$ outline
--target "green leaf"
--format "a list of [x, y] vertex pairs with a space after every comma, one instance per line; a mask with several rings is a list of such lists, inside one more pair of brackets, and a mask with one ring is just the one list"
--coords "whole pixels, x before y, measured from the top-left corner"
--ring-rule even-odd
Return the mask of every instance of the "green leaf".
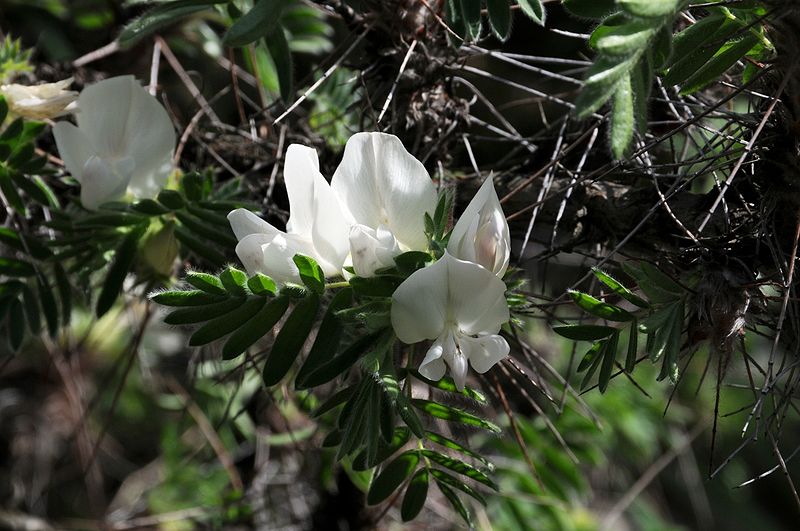
[[626, 12], [634, 16], [648, 18], [658, 18], [672, 15], [680, 9], [680, 0], [617, 0], [616, 4]]
[[30, 332], [36, 335], [41, 327], [41, 322], [39, 306], [37, 298], [34, 294], [32, 289], [26, 285], [23, 285], [22, 290], [22, 297], [25, 313], [29, 327]]
[[47, 324], [48, 331], [51, 337], [55, 337], [58, 332], [58, 310], [55, 297], [51, 288], [45, 276], [41, 274], [37, 274], [37, 286], [43, 315]]
[[246, 296], [247, 292], [246, 288], [248, 280], [246, 273], [238, 269], [229, 266], [219, 274], [219, 279], [226, 291], [231, 295], [241, 297]]
[[24, 203], [16, 188], [13, 184], [10, 177], [7, 173], [0, 173], [0, 191], [2, 191], [8, 202], [14, 210], [22, 215], [27, 216], [27, 211]]
[[485, 395], [479, 391], [466, 386], [465, 386], [463, 390], [458, 390], [453, 379], [449, 377], [444, 377], [437, 381], [433, 381], [426, 378], [416, 370], [409, 368], [407, 372], [417, 379], [434, 388], [447, 392], [463, 395], [476, 401], [482, 405], [486, 405], [488, 403]]
[[539, 25], [544, 26], [546, 19], [546, 14], [542, 0], [517, 0], [517, 3], [520, 7], [522, 11], [526, 16]]
[[[263, 308], [266, 303], [266, 299], [258, 297], [243, 301], [237, 301], [238, 303], [231, 311], [209, 320], [202, 326], [198, 330], [193, 333], [189, 340], [189, 346], [201, 346], [212, 342], [238, 329], [245, 322], [255, 315]], [[211, 305], [203, 307], [208, 311]], [[204, 308], [197, 308], [200, 310]]]
[[145, 13], [128, 24], [121, 33], [118, 39], [119, 44], [124, 48], [130, 47], [140, 40], [156, 31], [192, 14], [206, 9], [213, 4], [223, 3], [228, 0], [181, 0], [170, 2], [166, 2]]
[[180, 225], [175, 225], [175, 236], [183, 245], [186, 249], [194, 253], [198, 256], [206, 260], [216, 267], [220, 267], [228, 261], [222, 253], [215, 249], [204, 240], [202, 240]]
[[134, 211], [151, 216], [156, 216], [168, 213], [170, 210], [166, 208], [159, 203], [152, 199], [142, 199], [132, 204], [131, 207]]
[[625, 370], [628, 374], [632, 373], [635, 367], [638, 350], [638, 339], [639, 329], [637, 320], [633, 320], [629, 331], [628, 346], [625, 365]]
[[425, 433], [426, 439], [444, 447], [464, 454], [480, 461], [492, 470], [494, 467], [484, 456], [462, 445], [461, 444], [435, 432], [427, 431]]
[[56, 287], [58, 291], [61, 309], [61, 320], [63, 326], [67, 326], [71, 320], [72, 306], [72, 298], [71, 285], [65, 271], [60, 263], [54, 263], [53, 269]]
[[106, 210], [84, 216], [76, 221], [75, 226], [82, 229], [88, 229], [92, 228], [105, 229], [110, 226], [115, 227], [127, 227], [141, 225], [148, 222], [148, 218], [141, 215]]
[[178, 210], [184, 208], [186, 205], [184, 198], [180, 192], [173, 190], [167, 190], [169, 189], [158, 192], [157, 199], [159, 203], [172, 210]]
[[493, 32], [497, 38], [503, 41], [507, 40], [510, 35], [511, 29], [511, 14], [510, 5], [508, 0], [486, 0], [490, 24]]
[[265, 45], [273, 61], [277, 75], [281, 97], [284, 102], [290, 102], [294, 94], [293, 83], [293, 61], [291, 53], [284, 29], [280, 26], [277, 26], [264, 37]]
[[399, 271], [404, 274], [408, 275], [424, 267], [428, 263], [433, 261], [433, 257], [429, 253], [421, 251], [409, 251], [399, 255], [394, 258], [395, 263]]
[[742, 25], [738, 21], [719, 15], [712, 15], [698, 21], [674, 36], [672, 60], [668, 70], [663, 80], [665, 85], [670, 86], [681, 84], [711, 59], [725, 44], [730, 37], [742, 29]]
[[25, 336], [25, 329], [26, 325], [25, 314], [22, 304], [18, 298], [14, 298], [11, 303], [7, 316], [8, 326], [7, 325], [10, 346], [13, 351], [18, 351], [22, 344]]
[[622, 77], [617, 83], [613, 98], [611, 119], [610, 143], [613, 156], [617, 159], [623, 159], [632, 142], [635, 128], [634, 109], [634, 95], [632, 90], [630, 74]]
[[449, 487], [455, 488], [471, 496], [482, 505], [486, 506], [486, 500], [480, 493], [459, 479], [439, 469], [430, 469], [431, 474], [440, 486], [445, 485]]
[[353, 294], [350, 288], [340, 290], [331, 301], [320, 325], [313, 345], [308, 356], [296, 376], [296, 385], [297, 389], [303, 389], [305, 379], [333, 359], [339, 347], [344, 330], [343, 324], [335, 312], [351, 306]]
[[7, 103], [5, 99], [5, 97], [0, 96], [0, 123], [4, 122], [7, 116], [9, 108]]
[[659, 332], [667, 337], [663, 340], [664, 346], [662, 350], [663, 354], [662, 367], [657, 379], [659, 381], [668, 376], [674, 385], [677, 381], [678, 377], [678, 361], [681, 345], [681, 338], [684, 319], [684, 307], [683, 302], [679, 302], [674, 305], [674, 310], [672, 318], [668, 325], [659, 330], [656, 334], [656, 341], [659, 342]]
[[578, 341], [595, 341], [606, 338], [613, 333], [616, 329], [611, 327], [596, 325], [568, 325], [551, 328], [553, 331], [565, 338]]
[[603, 302], [588, 294], [572, 290], [569, 290], [568, 293], [576, 304], [581, 308], [587, 312], [598, 317], [608, 320], [622, 322], [633, 321], [634, 315], [616, 306]]
[[356, 385], [352, 385], [341, 389], [332, 395], [327, 399], [315, 410], [311, 414], [312, 418], [319, 418], [319, 417], [344, 403], [351, 398], [356, 389]]
[[205, 222], [195, 216], [182, 211], [176, 211], [175, 215], [179, 222], [190, 231], [196, 235], [201, 236], [218, 245], [229, 248], [235, 248], [238, 242], [227, 224], [223, 225], [215, 226]]
[[174, 291], [167, 291], [156, 293], [151, 296], [151, 300], [161, 305], [175, 307], [201, 306], [218, 302], [222, 299], [219, 296], [210, 294], [201, 290], [181, 291], [178, 290]]
[[460, 5], [460, 12], [471, 40], [476, 40], [480, 37], [481, 25], [481, 0], [458, 0]]
[[488, 476], [476, 468], [464, 462], [431, 450], [425, 449], [421, 451], [422, 456], [426, 457], [439, 465], [459, 474], [466, 476], [473, 480], [483, 484], [492, 489], [498, 492], [499, 488], [495, 482], [491, 480]]
[[128, 233], [117, 248], [115, 252], [113, 261], [109, 268], [96, 304], [96, 314], [99, 318], [106, 313], [113, 305], [121, 290], [125, 279], [135, 259], [139, 241], [145, 231], [145, 226], [139, 226]]
[[288, 2], [284, 0], [257, 0], [253, 8], [236, 21], [228, 30], [223, 38], [223, 45], [233, 47], [240, 47], [251, 43], [271, 32], [279, 22], [281, 13]]
[[[585, 368], [586, 372], [581, 382], [580, 387], [581, 390], [585, 389], [588, 385], [604, 358], [605, 345], [608, 342], [604, 340], [597, 343], [587, 352], [578, 369], [578, 373]], [[591, 363], [586, 363], [587, 359]]]
[[360, 296], [371, 297], [390, 297], [399, 285], [404, 281], [404, 277], [389, 275], [377, 275], [372, 277], [366, 278], [357, 276], [350, 279], [350, 284], [356, 294]]
[[415, 436], [421, 439], [425, 439], [425, 431], [418, 416], [412, 407], [408, 398], [401, 392], [396, 395], [396, 404], [397, 412]]
[[361, 452], [353, 461], [353, 470], [364, 471], [369, 469], [384, 461], [408, 443], [411, 433], [407, 427], [400, 426], [393, 429], [392, 437], [389, 443], [385, 443], [380, 446], [377, 454], [373, 461], [367, 460], [367, 452]]
[[277, 297], [269, 302], [243, 325], [230, 335], [223, 347], [222, 353], [223, 359], [230, 359], [246, 351], [246, 349], [267, 334], [286, 312], [289, 304], [289, 299], [285, 297]]
[[341, 353], [333, 357], [328, 361], [312, 371], [309, 371], [302, 379], [298, 378], [296, 383], [297, 389], [306, 389], [319, 386], [332, 380], [351, 367], [360, 358], [367, 352], [375, 346], [380, 344], [382, 339], [387, 335], [383, 332], [377, 332], [364, 336], [360, 337], [351, 345]]
[[683, 83], [680, 94], [683, 95], [691, 94], [703, 88], [717, 79], [731, 67], [746, 55], [754, 47], [760, 42], [759, 37], [748, 32], [744, 37], [737, 41], [728, 43], [724, 46], [704, 65], [699, 69]]
[[430, 401], [421, 399], [412, 399], [411, 402], [413, 406], [420, 410], [425, 412], [433, 417], [470, 426], [478, 427], [498, 434], [502, 431], [500, 427], [491, 422], [456, 408]]
[[3, 275], [15, 277], [26, 277], [35, 275], [36, 272], [32, 264], [28, 262], [12, 258], [0, 257], [0, 275]]
[[444, 483], [437, 478], [437, 484], [439, 489], [454, 509], [460, 515], [467, 525], [469, 529], [473, 528], [470, 514], [466, 507], [455, 492]]
[[403, 499], [401, 507], [401, 516], [403, 521], [406, 522], [413, 520], [419, 514], [425, 503], [427, 496], [429, 481], [429, 474], [427, 470], [423, 468], [416, 472], [410, 481]]
[[325, 291], [325, 275], [321, 268], [313, 258], [300, 254], [296, 254], [293, 258], [294, 263], [298, 268], [300, 277], [306, 287], [312, 291], [320, 295]]
[[257, 273], [248, 279], [247, 285], [251, 292], [255, 294], [264, 296], [277, 294], [278, 289], [273, 279], [261, 273]]
[[596, 111], [614, 94], [619, 80], [628, 74], [637, 63], [644, 50], [640, 50], [625, 58], [602, 55], [591, 65], [587, 71], [584, 86], [575, 102], [575, 113], [580, 120], [586, 118]]
[[616, 56], [627, 56], [637, 53], [641, 47], [645, 47], [655, 34], [657, 29], [651, 23], [643, 21], [632, 21], [622, 24], [614, 25], [602, 24], [593, 31], [588, 43], [600, 53]]
[[221, 295], [227, 295], [227, 292], [220, 279], [213, 275], [207, 273], [197, 272], [188, 272], [185, 277], [184, 280], [191, 285], [196, 288], [210, 294]]
[[375, 505], [387, 499], [414, 471], [419, 461], [419, 454], [415, 451], [411, 450], [404, 453], [399, 456], [383, 469], [379, 475], [373, 481], [367, 495], [367, 501], [368, 505]]
[[592, 270], [597, 278], [617, 295], [637, 306], [644, 309], [650, 308], [648, 302], [637, 296], [620, 282], [607, 273], [593, 266]]
[[603, 360], [600, 370], [598, 383], [600, 392], [604, 394], [610, 380], [616, 358], [619, 339], [619, 332], [618, 330], [605, 341], [602, 351]]
[[654, 285], [663, 290], [677, 295], [681, 295], [685, 292], [681, 285], [676, 282], [670, 277], [653, 265], [647, 262], [640, 262], [639, 265], [644, 274]]
[[601, 355], [601, 351], [603, 347], [603, 341], [599, 341], [593, 345], [584, 355], [579, 364], [577, 368], [577, 372], [582, 372], [588, 368], [595, 364], [595, 363]]
[[184, 325], [202, 323], [231, 312], [242, 305], [243, 299], [226, 299], [219, 302], [191, 308], [184, 308], [171, 312], [164, 318], [164, 322], [171, 325]]
[[562, 0], [562, 4], [567, 11], [576, 16], [592, 19], [602, 19], [615, 10], [615, 0]]
[[313, 326], [319, 305], [319, 297], [314, 293], [310, 293], [297, 303], [281, 329], [266, 360], [263, 371], [264, 384], [269, 387], [276, 384], [282, 380], [297, 357]]

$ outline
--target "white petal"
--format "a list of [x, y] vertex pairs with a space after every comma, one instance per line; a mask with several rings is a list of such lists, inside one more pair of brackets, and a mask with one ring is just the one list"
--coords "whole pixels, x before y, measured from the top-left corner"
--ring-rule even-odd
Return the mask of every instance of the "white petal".
[[392, 297], [391, 322], [397, 336], [401, 341], [411, 344], [427, 339], [433, 340], [440, 336], [445, 329], [448, 318], [448, 270], [447, 263], [441, 259], [431, 265], [411, 274], [395, 291]]
[[270, 236], [270, 238], [276, 234], [281, 232], [270, 224], [252, 212], [246, 209], [240, 208], [232, 211], [228, 214], [227, 218], [237, 239], [241, 240], [245, 237], [251, 234], [264, 234]]
[[156, 99], [144, 90], [132, 76], [121, 76], [102, 81], [88, 87], [82, 91], [78, 101], [80, 112], [77, 118], [79, 128], [86, 134], [101, 156], [108, 159], [129, 156], [136, 160], [136, 170], [132, 178], [135, 188], [153, 188], [153, 183], [163, 186], [168, 174], [163, 171], [164, 162], [174, 149], [176, 140], [174, 129], [168, 114]]
[[113, 166], [106, 161], [93, 155], [86, 162], [81, 173], [81, 202], [85, 208], [95, 210], [100, 204], [121, 198], [125, 193], [131, 174], [122, 174]]
[[468, 370], [468, 358], [461, 351], [456, 350], [451, 357], [446, 357], [445, 360], [449, 367], [451, 376], [453, 379], [457, 389], [460, 391], [464, 388], [466, 381]]
[[89, 139], [77, 126], [65, 121], [59, 121], [53, 126], [53, 131], [59, 155], [63, 161], [68, 172], [77, 180], [81, 182], [81, 176], [84, 166], [89, 158], [97, 154]]
[[292, 258], [297, 254], [309, 254], [309, 243], [291, 235], [280, 233], [269, 235], [257, 233], [245, 236], [236, 247], [236, 253], [250, 275], [259, 272], [269, 276], [278, 283], [293, 282], [300, 282], [299, 272]]
[[314, 221], [314, 195], [315, 180], [317, 176], [324, 181], [319, 171], [319, 164], [315, 149], [298, 144], [292, 144], [287, 149], [284, 168], [284, 179], [290, 206], [290, 215], [287, 224], [287, 232], [301, 235], [305, 237], [311, 238], [312, 228]]
[[349, 252], [348, 226], [343, 215], [337, 199], [330, 186], [324, 179], [321, 174], [317, 173], [314, 178], [313, 197], [314, 201], [313, 210], [313, 220], [311, 236], [318, 262], [327, 276], [334, 276], [339, 275]]
[[370, 277], [374, 275], [376, 270], [394, 265], [393, 257], [401, 253], [396, 240], [390, 231], [383, 229], [375, 230], [362, 224], [357, 224], [351, 227], [349, 239], [351, 260], [356, 274], [362, 277]]
[[448, 301], [449, 317], [457, 323], [460, 330], [469, 336], [481, 333], [497, 333], [503, 323], [507, 322], [510, 316], [505, 295], [506, 286], [498, 277], [485, 268], [474, 263], [460, 260], [445, 252], [445, 254], [437, 263], [442, 262], [447, 269]]
[[507, 269], [510, 257], [510, 235], [508, 225], [494, 187], [492, 179], [488, 178], [479, 189], [455, 225], [448, 244], [448, 251], [457, 258], [478, 263], [501, 277]]
[[401, 244], [411, 249], [423, 250], [428, 246], [424, 231], [424, 213], [433, 213], [437, 200], [435, 188], [423, 164], [407, 152], [398, 138], [392, 135], [381, 133], [358, 133], [350, 138], [346, 145], [342, 161], [334, 174], [331, 185], [344, 206], [356, 222], [375, 228], [383, 224], [390, 229]]
[[441, 343], [438, 339], [429, 349], [418, 370], [422, 376], [432, 381], [438, 381], [443, 377], [446, 371], [446, 366], [442, 357], [443, 348]]
[[510, 348], [506, 340], [501, 336], [492, 334], [475, 338], [465, 336], [461, 338], [461, 345], [463, 350], [468, 353], [469, 360], [470, 364], [475, 371], [482, 374], [486, 372], [497, 363], [506, 358], [508, 355]]

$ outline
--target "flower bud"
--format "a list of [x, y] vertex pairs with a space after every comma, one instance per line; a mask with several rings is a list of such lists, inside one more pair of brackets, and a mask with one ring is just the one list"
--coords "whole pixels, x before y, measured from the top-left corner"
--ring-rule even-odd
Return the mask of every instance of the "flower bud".
[[460, 259], [476, 263], [482, 266], [500, 277], [504, 274], [508, 266], [510, 258], [510, 240], [509, 229], [491, 178], [484, 182], [456, 224], [451, 235], [448, 246], [448, 252]]
[[72, 111], [76, 109], [75, 101], [79, 95], [76, 91], [64, 90], [73, 82], [72, 78], [57, 82], [30, 86], [15, 84], [0, 85], [0, 95], [4, 96], [8, 104], [11, 113], [25, 118], [38, 120], [54, 118]]

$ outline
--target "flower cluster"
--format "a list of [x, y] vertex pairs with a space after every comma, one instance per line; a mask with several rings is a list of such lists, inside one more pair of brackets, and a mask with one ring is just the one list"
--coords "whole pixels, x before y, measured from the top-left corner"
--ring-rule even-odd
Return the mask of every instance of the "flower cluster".
[[[278, 282], [301, 282], [293, 257], [299, 253], [315, 259], [327, 277], [347, 276], [350, 266], [357, 276], [370, 277], [382, 268], [394, 266], [394, 258], [405, 251], [429, 251], [429, 241], [425, 231], [425, 215], [432, 215], [437, 205], [437, 192], [423, 164], [407, 152], [396, 136], [380, 133], [358, 133], [348, 140], [340, 163], [329, 184], [320, 172], [316, 151], [302, 145], [291, 145], [286, 152], [284, 175], [291, 212], [284, 232], [245, 209], [236, 209], [227, 216], [239, 242], [235, 250], [249, 274], [266, 273]], [[391, 322], [398, 339], [409, 344], [427, 340], [433, 341], [420, 367], [420, 374], [432, 380], [442, 379], [448, 366], [458, 389], [464, 388], [469, 365], [481, 374], [508, 355], [509, 345], [497, 332], [510, 317], [502, 277], [509, 265], [510, 249], [509, 230], [491, 179], [487, 179], [453, 228], [446, 251], [435, 263], [411, 274], [392, 295]]]

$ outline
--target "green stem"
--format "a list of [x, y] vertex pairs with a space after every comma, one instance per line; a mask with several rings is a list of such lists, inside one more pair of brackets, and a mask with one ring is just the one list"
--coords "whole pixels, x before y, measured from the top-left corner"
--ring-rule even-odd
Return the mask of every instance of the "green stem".
[[347, 281], [337, 281], [339, 282], [326, 283], [325, 286], [326, 289], [335, 289], [347, 287], [349, 286], [349, 282]]

